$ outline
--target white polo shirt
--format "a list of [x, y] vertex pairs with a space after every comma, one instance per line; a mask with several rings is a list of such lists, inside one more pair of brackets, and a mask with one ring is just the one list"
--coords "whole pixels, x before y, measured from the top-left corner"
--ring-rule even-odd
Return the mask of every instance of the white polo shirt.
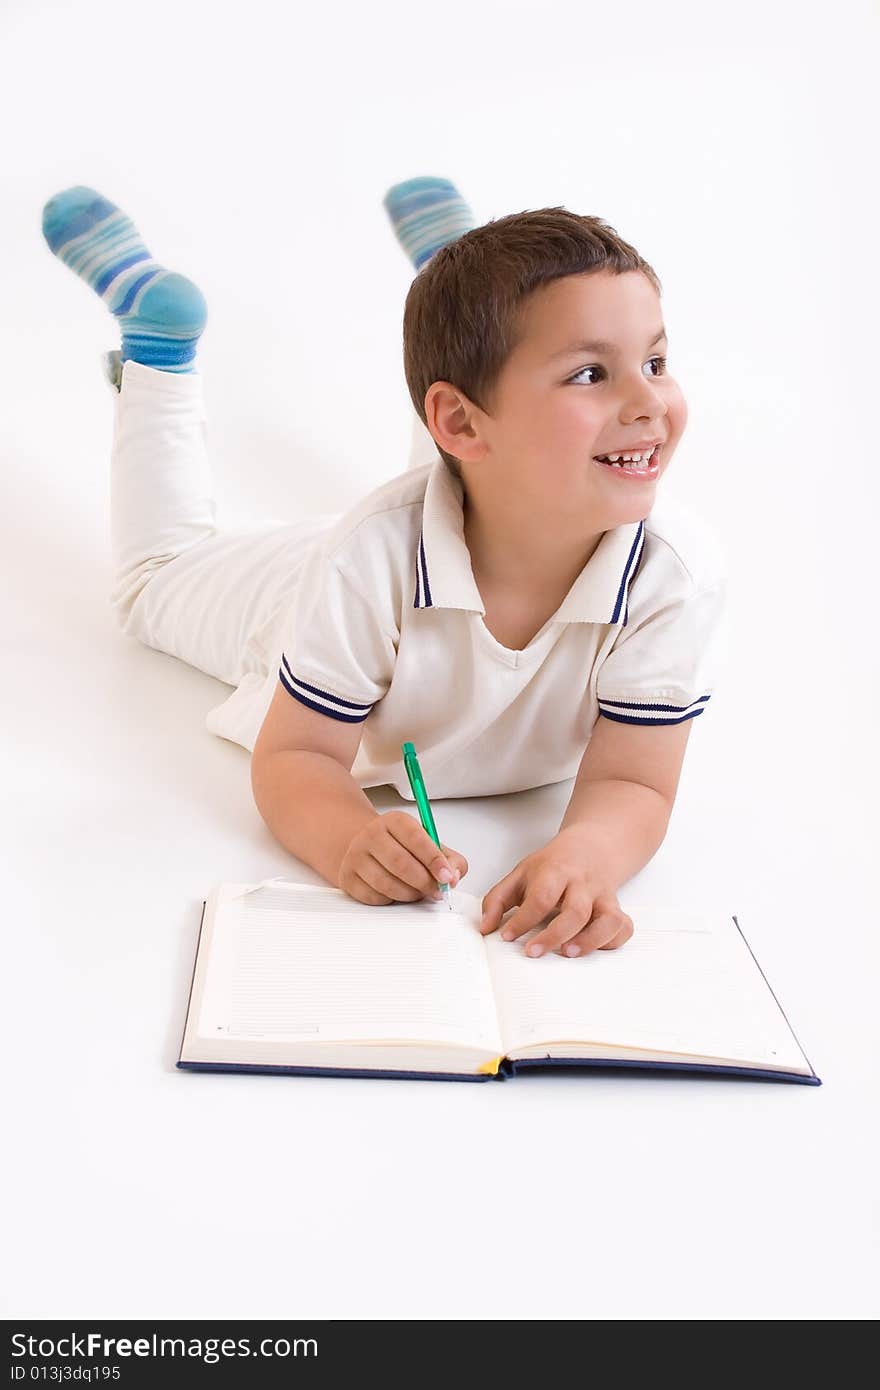
[[488, 630], [463, 531], [463, 486], [437, 455], [436, 462], [410, 469], [379, 487], [331, 524], [323, 523], [299, 569], [293, 603], [280, 615], [268, 675], [250, 678], [208, 719], [208, 728], [251, 749], [279, 678], [290, 697], [333, 719], [364, 726], [351, 776], [363, 787], [392, 784], [403, 798], [413, 800], [402, 757], [402, 742], [414, 743], [431, 798], [483, 796], [574, 778], [598, 716], [639, 725], [680, 723], [705, 712], [723, 657], [725, 567], [718, 539], [703, 521], [682, 505], [658, 501], [647, 519], [607, 531], [559, 608], [521, 652], [503, 647]]

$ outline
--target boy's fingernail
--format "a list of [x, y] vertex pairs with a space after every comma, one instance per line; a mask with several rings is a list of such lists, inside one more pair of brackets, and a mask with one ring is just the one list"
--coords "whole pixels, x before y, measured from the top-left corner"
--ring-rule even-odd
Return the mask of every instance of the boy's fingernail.
[[442, 868], [437, 875], [438, 881], [442, 883], [449, 883], [453, 876], [451, 871], [447, 868]]
[[566, 956], [571, 957], [577, 956], [580, 952], [580, 948], [576, 944], [570, 943], [564, 949]]
[[539, 957], [543, 952], [543, 947], [538, 944], [530, 944], [526, 949], [528, 954], [533, 957]]

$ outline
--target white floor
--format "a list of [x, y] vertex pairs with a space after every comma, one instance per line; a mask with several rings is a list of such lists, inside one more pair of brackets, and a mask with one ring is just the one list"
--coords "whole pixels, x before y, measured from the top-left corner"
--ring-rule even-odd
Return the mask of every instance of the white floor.
[[[254, 0], [259, 63], [243, 53], [237, 14], [160, 6], [151, 28], [100, 0], [87, 0], [88, 16], [35, 6], [9, 10], [8, 175], [0, 195], [4, 231], [0, 467], [3, 938], [4, 1316], [20, 1318], [359, 1317], [778, 1319], [877, 1317], [877, 760], [875, 347], [864, 248], [869, 247], [871, 30], [858, 5], [839, 5], [831, 34], [820, 6], [741, 6], [742, 28], [711, 36], [704, 6], [638, 7], [623, 104], [613, 62], [592, 61], [586, 111], [583, 54], [615, 54], [615, 18], [560, 0], [542, 31], [455, 1], [448, 28], [401, 5], [392, 26], [351, 5], [340, 49], [337, 12], [287, 31], [284, 8]], [[204, 731], [204, 715], [225, 693], [212, 679], [120, 636], [110, 610], [107, 481], [112, 403], [97, 358], [118, 339], [101, 303], [49, 255], [38, 234], [42, 201], [75, 182], [98, 187], [136, 216], [156, 257], [200, 279], [213, 315], [201, 349], [221, 504], [257, 516], [335, 509], [404, 467], [410, 420], [400, 366], [400, 319], [410, 274], [380, 209], [386, 187], [422, 171], [457, 177], [482, 218], [558, 203], [606, 216], [656, 260], [692, 422], [667, 485], [721, 530], [731, 558], [731, 668], [692, 735], [670, 834], [654, 861], [620, 893], [630, 913], [651, 902], [735, 912], [824, 1085], [818, 1088], [716, 1080], [567, 1075], [482, 1085], [182, 1074], [175, 1069], [202, 900], [214, 882], [303, 872], [272, 840], [251, 801], [247, 754]], [[440, 834], [470, 857], [469, 889], [480, 894], [556, 828], [569, 788], [561, 785], [507, 798], [438, 804]], [[131, 100], [160, 67], [180, 103]]]
[[[738, 700], [718, 700], [695, 728], [675, 815], [661, 853], [621, 894], [637, 923], [639, 902], [674, 902], [736, 911], [824, 1087], [606, 1075], [524, 1078], [500, 1086], [180, 1074], [175, 1068], [202, 897], [215, 880], [298, 873], [297, 865], [272, 841], [250, 800], [247, 754], [203, 731], [203, 715], [225, 687], [116, 633], [102, 590], [102, 565], [54, 518], [35, 547], [36, 527], [6, 526], [3, 546], [17, 584], [4, 616], [8, 733], [2, 842], [6, 853], [6, 1145], [7, 1241], [16, 1258], [8, 1311], [18, 1316], [219, 1316], [850, 1317], [870, 1314], [870, 1208], [874, 1190], [876, 1069], [869, 1026], [875, 985], [868, 977], [868, 833], [840, 834], [844, 796], [832, 781], [811, 806], [783, 779], [753, 796], [727, 758]], [[564, 784], [512, 797], [438, 804], [441, 835], [470, 856], [470, 889], [481, 893], [556, 826], [569, 789]]]

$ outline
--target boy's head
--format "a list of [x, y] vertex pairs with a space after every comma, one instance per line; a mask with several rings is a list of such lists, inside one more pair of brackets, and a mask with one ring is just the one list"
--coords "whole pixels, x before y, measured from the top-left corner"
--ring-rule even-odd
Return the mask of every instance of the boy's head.
[[600, 519], [606, 528], [647, 515], [653, 504], [657, 481], [631, 477], [595, 460], [597, 456], [660, 440], [663, 445], [652, 461], [662, 474], [686, 425], [687, 409], [677, 384], [665, 371], [666, 336], [655, 339], [663, 327], [659, 278], [643, 258], [604, 221], [556, 207], [514, 214], [473, 229], [437, 251], [413, 279], [404, 310], [404, 368], [411, 399], [449, 468], [468, 485], [479, 477], [491, 487], [515, 487], [521, 500], [546, 513], [549, 493], [558, 503]]

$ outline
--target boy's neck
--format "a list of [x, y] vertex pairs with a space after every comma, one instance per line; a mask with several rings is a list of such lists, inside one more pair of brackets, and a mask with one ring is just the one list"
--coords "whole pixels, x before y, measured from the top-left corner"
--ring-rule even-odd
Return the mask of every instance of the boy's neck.
[[463, 499], [464, 538], [470, 555], [472, 569], [478, 588], [519, 595], [540, 605], [544, 600], [560, 604], [596, 550], [605, 531], [585, 534], [582, 528], [568, 536], [559, 528], [536, 525], [536, 518], [512, 507], [493, 504], [490, 525], [478, 502], [465, 488]]

